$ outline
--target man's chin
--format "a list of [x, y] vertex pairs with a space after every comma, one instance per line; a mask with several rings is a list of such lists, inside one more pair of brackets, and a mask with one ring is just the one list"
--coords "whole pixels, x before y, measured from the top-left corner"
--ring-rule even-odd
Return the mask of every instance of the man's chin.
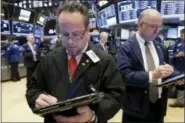
[[76, 50], [72, 50], [74, 51], [68, 51], [68, 54], [73, 56], [77, 56], [80, 52]]

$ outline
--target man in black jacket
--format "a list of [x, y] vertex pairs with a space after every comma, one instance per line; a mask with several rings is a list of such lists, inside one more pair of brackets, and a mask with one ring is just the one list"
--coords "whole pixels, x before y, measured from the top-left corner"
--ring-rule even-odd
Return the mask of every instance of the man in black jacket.
[[135, 35], [126, 42], [119, 50], [117, 54], [116, 61], [126, 87], [125, 95], [123, 99], [123, 116], [122, 123], [137, 122], [164, 122], [164, 117], [166, 113], [167, 99], [167, 87], [161, 88], [162, 87], [157, 88], [156, 85], [161, 83], [162, 79], [170, 76], [174, 71], [173, 67], [167, 64], [168, 60], [168, 55], [161, 44], [158, 43], [155, 39], [159, 32], [162, 24], [162, 18], [160, 14], [157, 10], [151, 9], [145, 9], [141, 14], [138, 20], [138, 30]]
[[116, 68], [116, 65], [113, 58], [108, 54], [97, 49], [88, 41], [89, 37], [89, 30], [90, 30], [88, 17], [88, 13], [87, 8], [80, 3], [76, 2], [67, 2], [62, 6], [60, 7], [58, 13], [57, 24], [59, 28], [59, 36], [62, 42], [62, 47], [56, 49], [50, 53], [42, 59], [32, 77], [31, 82], [27, 89], [26, 97], [29, 105], [31, 109], [42, 107], [54, 104], [58, 101], [62, 101], [89, 93], [89, 86], [93, 85], [97, 90], [105, 93], [105, 96], [102, 101], [94, 105], [85, 105], [81, 107], [76, 108], [77, 115], [67, 117], [63, 115], [50, 114], [45, 116], [45, 122], [82, 122], [80, 123], [88, 122], [92, 122], [105, 123], [111, 118], [119, 111], [120, 107], [120, 99], [123, 94], [124, 88], [120, 73]]

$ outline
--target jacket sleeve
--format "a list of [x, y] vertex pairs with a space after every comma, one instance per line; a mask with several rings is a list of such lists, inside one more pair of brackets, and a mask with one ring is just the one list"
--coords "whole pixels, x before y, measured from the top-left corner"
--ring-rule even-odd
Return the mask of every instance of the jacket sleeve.
[[135, 59], [130, 52], [132, 52], [130, 51], [135, 49], [129, 49], [129, 47], [125, 46], [126, 47], [121, 47], [118, 51], [116, 55], [116, 60], [117, 66], [121, 74], [126, 86], [129, 86], [143, 88], [148, 88], [149, 86], [149, 72], [143, 71], [140, 70], [140, 68], [136, 69], [138, 64], [137, 63]]
[[103, 62], [103, 67], [101, 70], [103, 73], [102, 77], [101, 75], [100, 91], [102, 91], [105, 93], [105, 97], [104, 98], [98, 105], [99, 106], [95, 108], [95, 111], [98, 117], [98, 122], [104, 122], [100, 120], [107, 120], [111, 118], [120, 110], [121, 104], [121, 98], [124, 94], [124, 87], [123, 82], [121, 76], [119, 72], [116, 68], [115, 60], [111, 57], [113, 56], [108, 56], [106, 61], [109, 61], [107, 62]]
[[31, 78], [31, 82], [30, 83], [32, 84], [28, 84], [27, 87], [26, 93], [26, 97], [28, 104], [32, 110], [33, 109], [35, 108], [35, 102], [38, 97], [41, 93], [44, 93], [45, 87], [45, 83], [44, 85], [45, 79], [44, 80], [45, 76], [44, 78], [45, 74], [44, 73], [45, 69], [44, 71], [45, 65], [45, 63], [44, 58], [38, 65], [36, 69]]

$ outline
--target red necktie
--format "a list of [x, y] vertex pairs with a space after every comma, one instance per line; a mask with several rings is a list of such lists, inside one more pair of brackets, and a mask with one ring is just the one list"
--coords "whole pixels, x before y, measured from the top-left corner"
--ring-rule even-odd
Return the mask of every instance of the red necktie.
[[71, 56], [71, 57], [68, 62], [68, 66], [71, 78], [72, 77], [73, 79], [75, 72], [75, 71], [77, 67], [77, 62], [74, 56]]

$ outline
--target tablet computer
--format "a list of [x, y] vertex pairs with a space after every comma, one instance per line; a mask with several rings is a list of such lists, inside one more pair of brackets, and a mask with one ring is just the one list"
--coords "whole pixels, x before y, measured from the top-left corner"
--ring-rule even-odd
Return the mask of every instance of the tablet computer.
[[160, 84], [156, 85], [159, 87], [166, 86], [176, 83], [175, 82], [179, 80], [185, 79], [185, 74], [179, 74], [181, 75], [174, 76], [167, 79]]
[[[64, 112], [69, 113], [69, 115], [73, 115], [75, 111], [74, 110], [76, 107], [85, 105], [98, 103], [104, 96], [104, 93], [102, 92], [98, 92], [100, 93], [93, 93], [77, 97], [63, 101], [57, 103], [52, 105], [41, 108], [37, 108], [33, 109], [33, 112], [36, 114], [44, 116], [44, 115], [53, 113], [57, 113], [61, 112], [60, 113]], [[64, 113], [63, 113], [64, 115], [66, 114]], [[70, 114], [71, 112], [73, 114]]]

